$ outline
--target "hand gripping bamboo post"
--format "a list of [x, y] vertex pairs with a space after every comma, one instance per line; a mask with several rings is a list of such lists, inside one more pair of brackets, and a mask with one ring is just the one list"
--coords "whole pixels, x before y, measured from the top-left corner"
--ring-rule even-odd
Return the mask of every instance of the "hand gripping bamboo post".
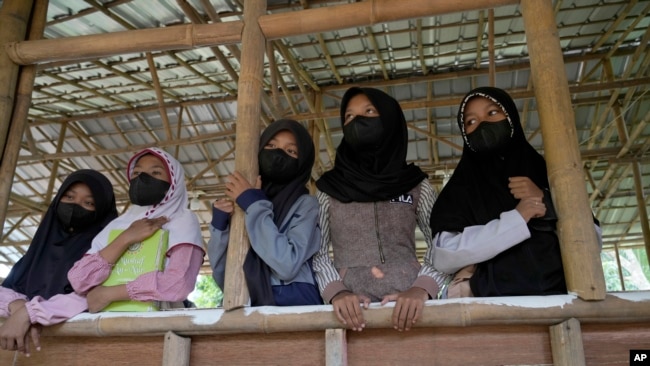
[[533, 83], [538, 107], [549, 179], [554, 203], [559, 216], [558, 231], [568, 290], [586, 300], [602, 300], [605, 296], [605, 283], [598, 245], [584, 179], [574, 117], [558, 33], [551, 1], [522, 0], [521, 4], [528, 47], [530, 55]]
[[[258, 163], [257, 154], [258, 150], [261, 120], [261, 94], [263, 90], [263, 85], [262, 81], [264, 54], [266, 42], [258, 24], [258, 18], [266, 11], [266, 1], [260, 0], [246, 1], [244, 8], [244, 25], [242, 39], [242, 47], [241, 74], [239, 78], [237, 116], [235, 146], [235, 169], [241, 173], [250, 182], [255, 182], [258, 174]], [[242, 269], [243, 263], [250, 246], [245, 227], [244, 214], [242, 210], [236, 207], [231, 223], [229, 243], [227, 254], [223, 307], [227, 310], [238, 308], [246, 305], [249, 299], [248, 291]]]

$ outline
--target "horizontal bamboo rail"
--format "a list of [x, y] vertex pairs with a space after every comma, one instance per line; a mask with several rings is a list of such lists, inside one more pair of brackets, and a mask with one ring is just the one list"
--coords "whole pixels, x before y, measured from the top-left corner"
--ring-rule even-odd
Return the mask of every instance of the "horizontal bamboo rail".
[[[161, 336], [170, 331], [182, 336], [191, 335], [261, 333], [312, 331], [342, 328], [329, 305], [318, 306], [241, 308], [230, 311], [219, 309], [176, 310], [146, 313], [115, 313], [81, 314], [62, 324], [46, 328], [42, 331], [44, 336], [104, 337], [109, 336]], [[484, 325], [555, 325], [574, 317], [582, 323], [631, 323], [650, 322], [650, 291], [643, 292], [609, 293], [603, 301], [584, 301], [574, 295], [536, 296], [486, 298], [471, 298], [447, 300], [431, 300], [427, 302], [421, 318], [415, 327], [464, 327]], [[393, 302], [383, 307], [374, 303], [364, 313], [367, 329], [376, 328], [392, 329]]]
[[331, 31], [340, 29], [364, 26], [393, 21], [426, 17], [456, 12], [485, 9], [520, 3], [519, 0], [432, 1], [428, 0], [369, 0], [345, 5], [305, 9], [298, 12], [289, 12], [266, 15], [260, 18], [259, 22], [266, 39], [270, 40], [289, 36]]
[[[167, 27], [45, 40], [10, 43], [6, 50], [11, 60], [20, 65], [58, 61], [92, 59], [120, 54], [190, 49], [196, 47], [224, 45], [241, 42], [243, 21], [233, 21], [208, 24], [192, 24]], [[418, 18], [449, 13], [490, 8], [520, 3], [518, 0], [479, 0], [468, 2], [417, 0], [373, 0], [364, 2], [296, 11], [285, 13], [263, 15], [258, 20], [265, 38], [269, 40], [294, 35], [298, 35], [413, 18]]]
[[191, 24], [168, 27], [136, 30], [53, 39], [21, 42], [9, 42], [5, 49], [11, 60], [20, 65], [24, 65], [54, 61], [93, 59], [112, 55], [158, 51], [183, 50], [212, 45], [240, 43], [243, 26], [243, 22], [237, 21], [211, 24]]

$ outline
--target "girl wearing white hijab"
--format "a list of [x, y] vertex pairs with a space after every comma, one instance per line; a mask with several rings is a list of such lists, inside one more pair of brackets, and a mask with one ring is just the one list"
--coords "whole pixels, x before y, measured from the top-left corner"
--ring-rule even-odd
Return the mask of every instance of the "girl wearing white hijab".
[[[199, 222], [194, 213], [188, 209], [187, 193], [184, 181], [184, 171], [180, 163], [163, 150], [156, 148], [147, 148], [135, 154], [130, 160], [127, 167], [127, 175], [130, 180], [129, 195], [132, 205], [124, 214], [114, 220], [94, 238], [91, 248], [84, 257], [75, 264], [67, 275], [76, 293], [87, 295], [89, 312], [99, 312], [112, 302], [123, 300], [176, 302], [185, 300], [194, 287], [199, 270], [203, 262], [204, 251]], [[159, 229], [167, 230], [169, 234], [167, 257], [164, 271], [155, 271], [143, 274], [134, 280], [124, 285], [106, 286], [101, 285], [110, 274], [114, 264], [130, 245], [148, 238]], [[112, 229], [125, 229], [109, 245], [108, 236]]]

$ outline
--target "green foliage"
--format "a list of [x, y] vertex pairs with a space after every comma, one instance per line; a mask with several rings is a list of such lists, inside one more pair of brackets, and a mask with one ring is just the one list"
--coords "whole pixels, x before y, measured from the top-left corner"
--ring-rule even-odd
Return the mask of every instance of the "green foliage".
[[622, 291], [621, 277], [622, 275], [626, 291], [645, 290], [650, 289], [650, 268], [644, 247], [643, 248], [623, 249], [619, 250], [619, 260], [622, 268], [620, 275], [614, 250], [605, 250], [601, 253], [601, 257], [606, 284], [606, 291]]
[[221, 305], [223, 298], [223, 294], [220, 288], [216, 284], [212, 277], [208, 275], [200, 275], [199, 274], [194, 292], [190, 295], [190, 299], [194, 302], [197, 308], [214, 308]]

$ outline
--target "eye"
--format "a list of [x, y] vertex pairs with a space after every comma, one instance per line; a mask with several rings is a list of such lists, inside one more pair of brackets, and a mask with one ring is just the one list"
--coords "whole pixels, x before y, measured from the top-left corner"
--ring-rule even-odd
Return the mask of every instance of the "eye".
[[276, 147], [274, 143], [269, 142], [269, 143], [266, 144], [264, 148], [267, 149], [275, 149]]
[[466, 125], [464, 126], [470, 126], [476, 123], [476, 119], [468, 119], [470, 120], [466, 120], [464, 124]]
[[377, 110], [373, 107], [369, 107], [365, 112], [365, 115], [371, 115], [378, 114]]
[[295, 158], [299, 157], [298, 156], [298, 151], [294, 149], [289, 149], [285, 150], [287, 154]]
[[354, 120], [355, 115], [351, 113], [347, 114], [346, 114], [344, 118], [344, 124], [345, 124], [349, 123], [353, 118]]

